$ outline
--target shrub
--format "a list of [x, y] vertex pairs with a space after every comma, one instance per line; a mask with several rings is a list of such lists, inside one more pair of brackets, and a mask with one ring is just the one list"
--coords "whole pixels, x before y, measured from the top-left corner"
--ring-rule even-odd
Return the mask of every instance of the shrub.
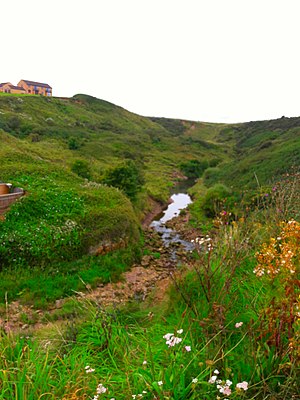
[[205, 170], [206, 169], [208, 168], [209, 164], [207, 160], [202, 161], [196, 160], [198, 159], [194, 159], [180, 164], [180, 168], [188, 178], [197, 178], [201, 176]]
[[133, 160], [128, 160], [121, 165], [113, 169], [108, 170], [104, 179], [103, 178], [103, 183], [107, 184], [120, 189], [133, 201], [136, 197], [137, 193], [141, 190], [142, 186], [144, 183], [144, 178], [141, 170]]
[[218, 167], [211, 167], [206, 169], [203, 175], [203, 180], [206, 185], [209, 186], [218, 181], [220, 170]]
[[76, 160], [73, 164], [71, 168], [72, 172], [76, 173], [79, 176], [86, 179], [90, 179], [91, 177], [91, 173], [89, 165], [87, 161], [83, 160]]
[[13, 116], [8, 120], [7, 124], [9, 128], [13, 131], [15, 131], [19, 129], [20, 125], [20, 119], [18, 117], [14, 116]]
[[79, 149], [80, 145], [76, 139], [74, 138], [70, 138], [68, 144], [68, 148], [71, 150], [75, 150]]
[[229, 197], [230, 195], [230, 191], [225, 185], [221, 184], [217, 184], [208, 189], [204, 197], [202, 198], [201, 205], [204, 212], [207, 217], [212, 218], [216, 216], [223, 208], [225, 199]]

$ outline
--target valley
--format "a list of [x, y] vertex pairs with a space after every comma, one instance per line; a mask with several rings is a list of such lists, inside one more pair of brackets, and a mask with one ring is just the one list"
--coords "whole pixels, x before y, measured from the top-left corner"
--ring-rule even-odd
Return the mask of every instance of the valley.
[[[220, 124], [139, 116], [111, 103], [82, 94], [69, 98], [0, 94], [0, 180], [24, 191], [24, 195], [4, 210], [0, 222], [0, 323], [1, 327], [0, 362], [0, 399], [61, 399], [65, 400], [108, 399], [227, 399], [297, 399], [299, 394], [300, 352], [299, 286], [300, 260], [300, 121], [299, 117], [237, 124]], [[96, 398], [99, 385], [105, 389]]]

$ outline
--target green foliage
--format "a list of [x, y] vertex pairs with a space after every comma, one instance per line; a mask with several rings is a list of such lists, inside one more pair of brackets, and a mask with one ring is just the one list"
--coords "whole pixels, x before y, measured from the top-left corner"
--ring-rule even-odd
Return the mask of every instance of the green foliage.
[[129, 244], [126, 249], [120, 249], [104, 255], [94, 256], [83, 256], [71, 261], [59, 261], [52, 264], [47, 263], [42, 269], [41, 265], [33, 266], [29, 269], [26, 265], [18, 266], [14, 264], [10, 267], [6, 266], [0, 273], [0, 278], [2, 283], [0, 289], [0, 305], [4, 300], [7, 293], [9, 301], [18, 300], [22, 303], [32, 305], [38, 309], [46, 309], [57, 300], [70, 296], [77, 292], [85, 290], [85, 284], [93, 288], [100, 284], [118, 281], [122, 273], [126, 271], [130, 265], [140, 260], [140, 251], [139, 244]]
[[20, 120], [17, 116], [13, 116], [8, 120], [7, 125], [10, 129], [10, 130], [15, 131], [17, 131], [20, 126]]
[[[291, 290], [298, 296], [299, 284], [296, 278], [292, 289], [259, 279], [252, 273], [256, 266], [254, 255], [264, 238], [279, 237], [274, 220], [299, 217], [299, 181], [291, 182], [290, 167], [299, 164], [300, 118], [290, 118], [233, 125], [213, 124], [140, 117], [110, 103], [83, 94], [67, 99], [0, 95], [1, 179], [25, 188], [26, 196], [13, 205], [0, 225], [1, 299], [16, 300], [42, 309], [61, 298], [97, 285], [119, 280], [122, 272], [140, 259], [141, 249], [139, 225], [131, 203], [121, 190], [138, 205], [145, 207], [147, 194], [160, 201], [166, 201], [179, 163], [190, 175], [203, 177], [193, 189], [195, 200], [191, 208], [195, 217], [219, 229], [219, 235], [212, 240], [207, 237], [198, 238], [194, 264], [189, 264], [190, 272], [175, 284], [168, 303], [155, 306], [153, 301], [140, 305], [133, 301], [124, 308], [104, 311], [101, 304], [78, 303], [76, 307], [66, 306], [48, 318], [53, 321], [63, 318], [72, 319], [84, 314], [84, 323], [72, 322], [64, 328], [59, 324], [60, 336], [46, 330], [47, 340], [14, 337], [2, 331], [0, 345], [0, 399], [75, 398], [93, 398], [99, 382], [109, 389], [102, 398], [130, 398], [142, 394], [144, 398], [199, 399], [214, 400], [221, 395], [215, 385], [207, 382], [217, 368], [222, 381], [229, 379], [233, 382], [231, 398], [273, 398], [277, 400], [293, 398], [299, 394], [299, 364], [289, 345], [288, 329], [279, 339], [283, 347], [278, 350], [272, 341], [272, 331], [265, 338], [261, 333], [271, 330], [266, 316], [280, 328], [282, 322], [276, 314], [284, 315], [291, 328], [290, 309], [297, 309], [295, 302], [282, 314], [282, 306]], [[234, 210], [234, 199], [246, 199], [245, 213], [239, 221], [231, 224], [227, 213]], [[280, 191], [277, 183], [268, 191], [269, 182], [287, 172], [285, 191]], [[169, 331], [182, 340], [169, 348], [163, 336]], [[105, 182], [122, 190], [79, 179], [92, 177], [99, 181], [106, 172]], [[234, 385], [245, 380], [250, 384], [247, 392], [237, 391]], [[24, 313], [19, 316], [23, 324], [33, 324], [36, 319]], [[9, 307], [3, 307], [4, 331], [9, 325]], [[97, 257], [90, 254], [106, 247], [114, 250]], [[85, 372], [86, 364], [97, 370], [94, 375]], [[144, 184], [144, 202], [137, 195]], [[160, 251], [151, 251], [153, 258], [160, 259]], [[246, 191], [239, 198], [236, 193], [241, 186]], [[202, 165], [200, 160], [208, 160], [208, 165]]]
[[15, 204], [7, 214], [5, 220], [0, 223], [1, 227], [0, 234], [0, 255], [1, 267], [24, 264], [35, 265], [44, 265], [58, 261], [75, 258], [81, 251], [81, 240], [83, 232], [77, 221], [84, 215], [84, 206], [82, 200], [71, 191], [62, 191], [58, 192], [56, 187], [50, 187], [38, 190]]
[[[118, 190], [101, 185], [87, 183], [81, 186], [74, 176], [65, 170], [51, 170], [47, 163], [47, 175], [41, 163], [24, 164], [29, 175], [23, 175], [24, 168], [12, 160], [12, 168], [6, 163], [2, 171], [6, 174], [3, 178], [26, 190], [26, 195], [12, 205], [4, 220], [0, 222], [0, 236], [1, 294], [0, 298], [4, 301], [5, 292], [9, 292], [11, 300], [19, 296], [26, 301], [49, 302], [69, 294], [77, 288], [82, 291], [80, 277], [88, 283], [93, 284], [102, 280], [106, 282], [118, 276], [136, 260], [139, 254], [138, 243], [140, 234], [136, 218], [129, 200]], [[128, 249], [119, 250], [117, 259], [109, 255], [101, 257], [101, 262], [92, 262], [94, 255], [88, 261], [84, 258], [92, 246], [100, 247], [103, 242], [118, 243], [121, 239]]]
[[[231, 194], [230, 190], [224, 185], [220, 184], [216, 184], [207, 190], [206, 194], [204, 196], [201, 201], [201, 207], [207, 217], [214, 218], [224, 207], [224, 202]], [[228, 205], [228, 200], [227, 203]]]
[[71, 171], [75, 173], [82, 178], [86, 179], [90, 179], [91, 177], [91, 172], [88, 161], [83, 160], [77, 160], [72, 164]]
[[209, 165], [208, 160], [200, 161], [196, 159], [194, 159], [180, 164], [180, 168], [187, 177], [192, 178], [197, 178], [201, 176], [205, 170], [206, 169], [207, 169]]
[[214, 183], [218, 181], [218, 178], [220, 174], [220, 168], [216, 167], [211, 167], [206, 169], [203, 175], [203, 181], [205, 185], [209, 187], [210, 186]]
[[[48, 318], [52, 321], [67, 318], [68, 324], [59, 323], [59, 335], [56, 327], [32, 338], [28, 336], [19, 337], [3, 332], [0, 343], [0, 398], [7, 400], [18, 398], [30, 399], [47, 397], [67, 399], [72, 398], [93, 398], [98, 388], [103, 389], [102, 398], [139, 398], [140, 393], [145, 399], [166, 398], [177, 400], [215, 399], [219, 397], [238, 399], [263, 399], [271, 397], [275, 400], [296, 398], [300, 390], [299, 377], [300, 369], [298, 347], [290, 346], [291, 332], [299, 333], [299, 323], [289, 318], [291, 310], [297, 315], [299, 294], [299, 287], [296, 276], [291, 274], [288, 280], [294, 286], [288, 290], [268, 277], [259, 277], [253, 272], [257, 266], [255, 255], [261, 247], [263, 237], [270, 239], [270, 233], [279, 232], [270, 216], [274, 213], [279, 203], [269, 202], [270, 210], [258, 208], [256, 214], [245, 215], [237, 222], [221, 225], [213, 237], [201, 236], [195, 239], [194, 261], [180, 278], [174, 276], [174, 285], [169, 293], [168, 302], [155, 304], [152, 298], [142, 304], [132, 301], [124, 307], [107, 309], [101, 304], [81, 300], [73, 305], [69, 303]], [[84, 281], [89, 272], [83, 266], [96, 260], [92, 258], [70, 269], [68, 280], [78, 273]], [[276, 318], [276, 327], [281, 330], [281, 337], [274, 336], [269, 324], [271, 318]], [[288, 241], [292, 246], [294, 255], [299, 251], [299, 241], [287, 234]], [[285, 296], [295, 293], [293, 304], [285, 309]], [[291, 329], [285, 332], [282, 328], [282, 314], [286, 317]], [[264, 248], [267, 256], [273, 258], [273, 252], [281, 247]], [[23, 313], [20, 319], [27, 324], [35, 322]], [[299, 267], [299, 260], [295, 257], [290, 259]], [[277, 351], [278, 338], [283, 347]], [[283, 257], [289, 252], [290, 248], [284, 248]], [[108, 269], [113, 267], [115, 260], [110, 261]], [[286, 206], [292, 200], [285, 197]], [[242, 383], [245, 390], [236, 386]], [[276, 304], [276, 313], [271, 312]], [[274, 303], [274, 295], [279, 296]], [[117, 195], [111, 202], [117, 201]], [[56, 280], [54, 286], [60, 286]], [[220, 392], [226, 388], [227, 393]], [[295, 233], [299, 235], [299, 227]]]
[[[281, 353], [276, 352], [274, 347], [261, 335], [262, 319], [269, 314], [264, 312], [275, 295], [269, 282], [257, 278], [253, 271], [255, 263], [253, 243], [259, 243], [262, 231], [269, 227], [256, 226], [244, 220], [237, 224], [222, 227], [217, 238], [199, 238], [196, 242], [196, 261], [190, 271], [180, 279], [176, 280], [171, 292], [168, 304], [153, 304], [153, 300], [144, 306], [133, 303], [117, 309], [104, 309], [101, 305], [82, 300], [73, 304], [69, 302], [48, 319], [52, 321], [66, 317], [69, 322], [63, 329], [61, 323], [58, 337], [56, 330], [48, 332], [40, 338], [18, 337], [2, 334], [0, 366], [1, 398], [8, 400], [21, 396], [28, 399], [38, 395], [46, 397], [50, 386], [52, 398], [72, 398], [80, 394], [82, 398], [95, 396], [98, 387], [107, 389], [100, 396], [107, 399], [141, 397], [149, 400], [154, 397], [178, 400], [203, 398], [213, 400], [223, 395], [219, 389], [230, 389], [230, 398], [245, 399], [272, 397], [276, 400], [295, 397], [299, 392], [299, 363], [295, 362], [287, 341]], [[25, 314], [22, 318], [25, 323], [32, 323]], [[246, 390], [236, 387], [242, 382]]]
[[120, 189], [132, 200], [134, 200], [139, 192], [140, 192], [144, 183], [144, 179], [143, 174], [140, 167], [132, 160], [128, 160], [121, 165], [107, 171], [105, 178], [103, 179], [103, 183], [113, 186]]
[[80, 145], [76, 139], [76, 138], [73, 137], [69, 139], [68, 144], [68, 148], [71, 150], [78, 150], [80, 147]]

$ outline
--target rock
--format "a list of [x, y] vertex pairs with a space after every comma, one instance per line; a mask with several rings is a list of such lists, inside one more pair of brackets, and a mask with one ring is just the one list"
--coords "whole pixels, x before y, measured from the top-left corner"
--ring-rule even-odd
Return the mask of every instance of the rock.
[[56, 300], [55, 304], [55, 308], [58, 309], [62, 308], [62, 306], [64, 302], [64, 300], [60, 299], [58, 300]]

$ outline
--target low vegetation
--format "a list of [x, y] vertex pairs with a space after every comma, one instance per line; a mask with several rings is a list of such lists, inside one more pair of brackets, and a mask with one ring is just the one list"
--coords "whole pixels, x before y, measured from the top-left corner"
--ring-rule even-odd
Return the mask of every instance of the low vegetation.
[[[83, 300], [73, 305], [73, 311], [77, 316], [84, 315], [85, 322], [70, 323], [60, 337], [54, 328], [35, 336], [25, 336], [13, 337], [4, 333], [1, 343], [1, 398], [124, 399], [196, 399], [201, 398], [268, 399], [296, 398], [299, 392], [300, 353], [299, 282], [300, 225], [292, 216], [296, 214], [289, 208], [290, 219], [284, 222], [281, 211], [271, 207], [258, 208], [250, 215], [228, 225], [225, 214], [214, 237], [198, 237], [194, 239], [196, 247], [194, 254], [195, 262], [181, 277], [176, 278], [167, 298], [163, 304], [156, 305], [149, 301], [145, 303], [132, 303], [118, 309], [105, 309], [99, 304]], [[278, 195], [275, 200], [277, 207], [282, 198]], [[285, 198], [286, 207], [291, 198]], [[269, 212], [274, 216], [270, 223]]]
[[[0, 349], [0, 399], [61, 399], [65, 400], [136, 399], [296, 399], [299, 394], [300, 354], [300, 270], [300, 181], [299, 177], [300, 119], [292, 118], [235, 125], [211, 124], [137, 116], [111, 104], [85, 95], [64, 99], [0, 95], [1, 180], [25, 189], [26, 195], [12, 206], [0, 223], [0, 308], [2, 319]], [[145, 301], [133, 300], [120, 307], [105, 307], [99, 302], [88, 301], [84, 293], [101, 284], [119, 281], [122, 273], [146, 253], [139, 221], [149, 208], [150, 198], [163, 202], [168, 199], [170, 188], [183, 174], [198, 181], [190, 190], [194, 200], [189, 211], [189, 222], [193, 226], [195, 250], [173, 277], [173, 283], [162, 301], [156, 302], [155, 292]], [[19, 317], [25, 329], [20, 332], [12, 331], [10, 323], [12, 301], [31, 307], [37, 313], [43, 309], [45, 326], [35, 327], [35, 314], [20, 313]], [[67, 297], [68, 301], [51, 313], [56, 301]], [[155, 261], [161, 259], [161, 249], [151, 249]]]

